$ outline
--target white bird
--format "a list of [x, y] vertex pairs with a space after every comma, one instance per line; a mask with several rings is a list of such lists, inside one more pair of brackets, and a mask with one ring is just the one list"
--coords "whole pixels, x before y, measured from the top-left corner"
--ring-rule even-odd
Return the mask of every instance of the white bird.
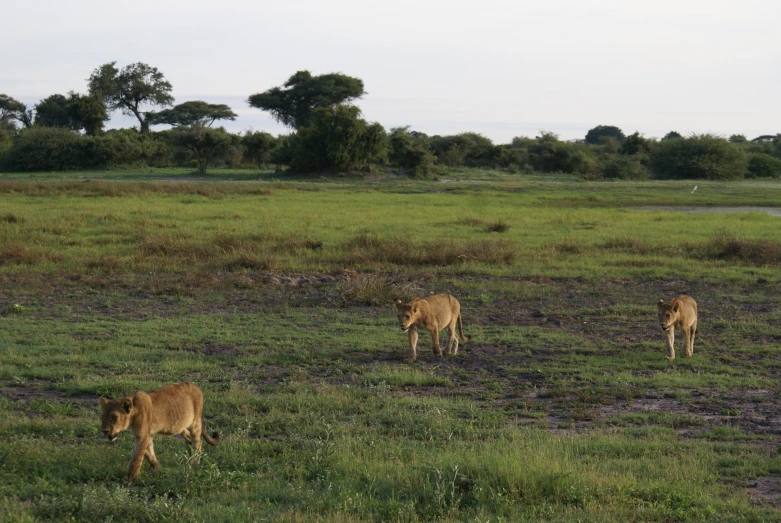
[[698, 188], [699, 187], [695, 185], [692, 191], [690, 192], [693, 193], [698, 189]]

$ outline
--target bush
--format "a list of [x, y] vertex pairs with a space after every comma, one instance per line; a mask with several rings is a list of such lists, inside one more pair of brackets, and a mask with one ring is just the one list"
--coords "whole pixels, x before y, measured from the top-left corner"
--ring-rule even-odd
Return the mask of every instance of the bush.
[[655, 177], [662, 179], [697, 179], [730, 180], [741, 179], [745, 176], [747, 167], [746, 154], [740, 146], [733, 144], [722, 138], [708, 134], [692, 135], [686, 138], [669, 139], [660, 141], [651, 157], [651, 167]]
[[605, 165], [602, 170], [602, 176], [607, 179], [640, 180], [648, 178], [648, 171], [644, 164], [642, 155], [619, 155], [610, 159]]
[[4, 168], [14, 171], [45, 171], [85, 169], [94, 167], [96, 163], [91, 154], [91, 143], [90, 139], [75, 132], [61, 128], [32, 127], [21, 131], [15, 138], [10, 148], [5, 155]]
[[310, 122], [293, 135], [290, 142], [291, 151], [290, 166], [292, 170], [299, 172], [338, 171], [360, 170], [368, 168], [371, 164], [385, 161], [387, 153], [387, 138], [384, 128], [378, 123], [370, 124], [360, 117], [360, 110], [354, 106], [340, 105], [335, 107], [318, 108], [313, 111]]
[[268, 133], [259, 131], [253, 132], [248, 131], [241, 139], [241, 144], [244, 148], [243, 153], [243, 161], [259, 166], [266, 165], [270, 159], [271, 153], [277, 145], [277, 139], [272, 135]]
[[781, 160], [768, 154], [761, 154], [750, 154], [749, 156], [746, 177], [751, 178], [781, 178]]
[[623, 143], [626, 137], [621, 129], [615, 126], [598, 125], [588, 131], [585, 137], [585, 143], [593, 145], [599, 143], [601, 138], [608, 137], [614, 138], [619, 144]]
[[479, 134], [468, 132], [456, 135], [432, 137], [430, 141], [432, 151], [440, 164], [452, 167], [456, 167], [465, 165], [472, 166], [489, 166], [496, 162], [500, 149], [489, 139]]
[[94, 164], [101, 167], [112, 168], [123, 166], [144, 166], [149, 165], [164, 166], [169, 164], [172, 153], [168, 135], [157, 135], [159, 133], [141, 134], [131, 129], [123, 129], [112, 131], [92, 139], [91, 155]]
[[430, 148], [430, 141], [425, 134], [410, 132], [408, 127], [392, 128], [389, 138], [389, 161], [394, 165], [408, 170], [417, 178], [424, 178], [431, 177], [435, 172], [434, 163], [436, 159]]

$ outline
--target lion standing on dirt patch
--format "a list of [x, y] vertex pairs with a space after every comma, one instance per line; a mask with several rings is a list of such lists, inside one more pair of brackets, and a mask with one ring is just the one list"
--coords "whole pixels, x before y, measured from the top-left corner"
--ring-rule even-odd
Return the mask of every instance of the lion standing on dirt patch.
[[417, 355], [416, 350], [418, 338], [418, 328], [426, 329], [431, 333], [434, 355], [442, 356], [442, 350], [439, 343], [439, 331], [446, 328], [448, 332], [448, 354], [456, 355], [458, 349], [459, 341], [455, 328], [457, 322], [461, 337], [466, 342], [470, 340], [463, 334], [460, 304], [457, 299], [450, 295], [438, 294], [422, 299], [416, 299], [406, 304], [402, 304], [401, 300], [396, 300], [395, 305], [401, 330], [409, 333], [410, 361], [415, 362]]
[[160, 465], [155, 455], [151, 436], [158, 433], [168, 435], [181, 435], [198, 451], [202, 449], [201, 436], [211, 445], [217, 446], [222, 438], [217, 432], [210, 436], [202, 431], [203, 423], [202, 416], [204, 400], [203, 393], [196, 385], [189, 383], [174, 383], [147, 394], [141, 391], [131, 396], [111, 401], [102, 397], [98, 400], [102, 410], [102, 431], [111, 442], [115, 441], [121, 432], [129, 428], [135, 436], [135, 448], [126, 477], [129, 481], [138, 477], [145, 456], [154, 469], [159, 469]]
[[663, 331], [667, 333], [668, 354], [666, 358], [671, 361], [675, 358], [674, 343], [674, 329], [682, 330], [684, 334], [684, 355], [690, 358], [693, 354], [693, 349], [697, 326], [697, 302], [690, 296], [684, 294], [665, 303], [664, 299], [659, 299], [657, 304], [659, 322]]

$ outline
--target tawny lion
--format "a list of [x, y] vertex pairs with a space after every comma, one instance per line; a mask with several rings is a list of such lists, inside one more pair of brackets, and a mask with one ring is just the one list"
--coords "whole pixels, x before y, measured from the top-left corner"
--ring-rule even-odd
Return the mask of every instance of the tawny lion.
[[134, 453], [125, 479], [132, 480], [138, 477], [145, 456], [154, 469], [159, 469], [160, 465], [155, 455], [151, 436], [155, 434], [181, 435], [198, 451], [202, 449], [201, 436], [212, 446], [218, 445], [222, 438], [217, 432], [210, 436], [202, 431], [203, 425], [202, 415], [204, 400], [202, 391], [193, 383], [174, 383], [147, 394], [141, 391], [131, 396], [111, 401], [102, 397], [98, 400], [102, 410], [102, 432], [112, 442], [118, 438], [120, 432], [130, 428], [135, 437]]
[[450, 295], [438, 294], [426, 298], [416, 299], [406, 304], [402, 304], [401, 300], [396, 300], [395, 305], [401, 330], [409, 333], [410, 361], [415, 362], [417, 355], [416, 350], [418, 338], [418, 328], [425, 329], [431, 333], [433, 351], [435, 355], [442, 356], [442, 351], [439, 342], [439, 331], [446, 328], [448, 332], [448, 343], [447, 348], [448, 354], [456, 355], [458, 349], [459, 341], [455, 328], [457, 322], [461, 337], [466, 342], [470, 340], [463, 333], [460, 305], [457, 299]]
[[690, 296], [686, 295], [682, 295], [673, 299], [666, 303], [662, 298], [657, 302], [659, 323], [662, 329], [667, 335], [668, 354], [666, 358], [671, 361], [675, 358], [674, 343], [674, 329], [682, 330], [684, 334], [684, 355], [690, 358], [693, 354], [695, 337], [697, 329], [697, 302]]

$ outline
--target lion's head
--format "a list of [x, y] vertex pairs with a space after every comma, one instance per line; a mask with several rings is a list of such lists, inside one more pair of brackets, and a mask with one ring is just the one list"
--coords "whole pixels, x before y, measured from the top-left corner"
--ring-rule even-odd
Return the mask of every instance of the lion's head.
[[124, 398], [117, 400], [111, 400], [101, 397], [99, 401], [102, 411], [101, 424], [102, 422], [102, 431], [107, 438], [113, 442], [118, 438], [119, 433], [128, 428], [130, 424], [131, 416], [131, 412], [133, 408], [133, 402], [132, 398]]
[[401, 300], [396, 300], [395, 304], [397, 311], [397, 316], [401, 330], [405, 332], [415, 323], [418, 318], [419, 312], [419, 308], [417, 303], [413, 302], [406, 304], [402, 304]]
[[659, 299], [657, 304], [658, 308], [658, 317], [660, 325], [663, 331], [666, 331], [674, 325], [678, 318], [678, 315], [680, 304], [678, 300], [674, 300], [667, 304], [663, 299]]

